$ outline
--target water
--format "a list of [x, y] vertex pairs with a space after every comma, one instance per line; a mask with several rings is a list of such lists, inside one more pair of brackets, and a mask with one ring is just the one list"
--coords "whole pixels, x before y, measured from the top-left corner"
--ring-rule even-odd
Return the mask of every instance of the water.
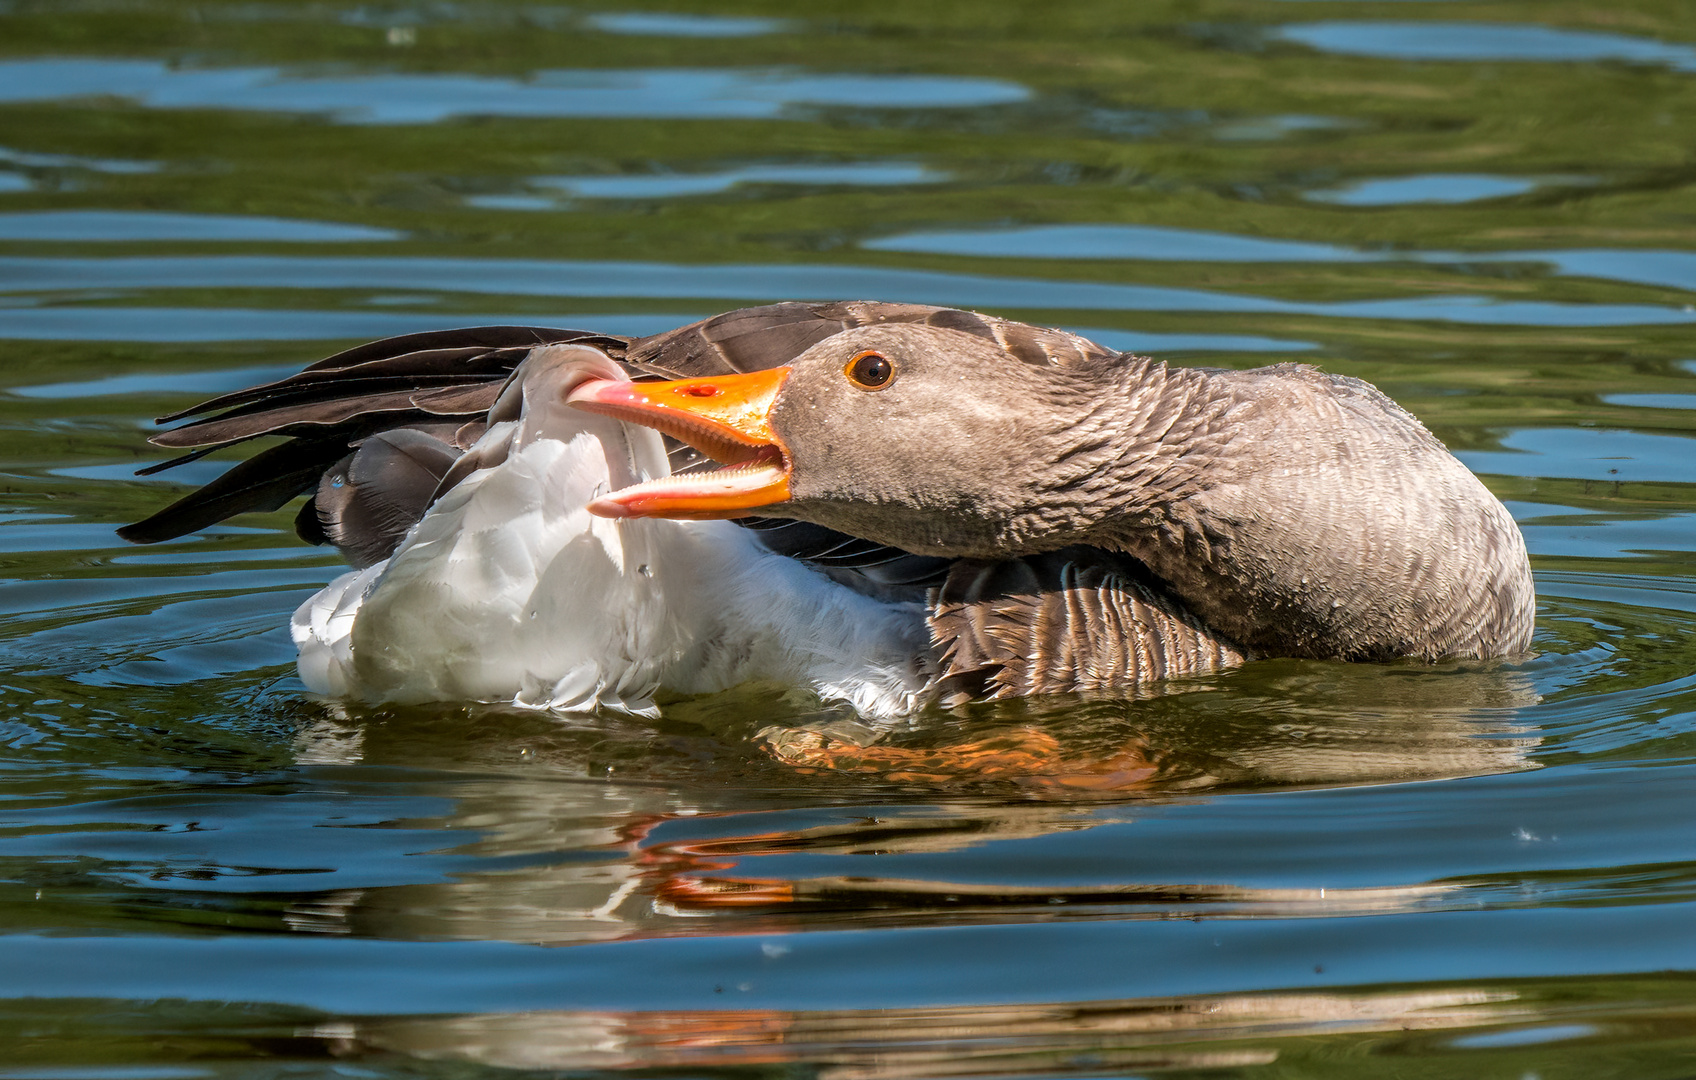
[[[0, 1080], [553, 1075], [748, 1076], [1685, 1076], [1696, 1043], [1696, 383], [1696, 250], [1686, 120], [1696, 108], [1696, 28], [1682, 4], [1289, 3], [825, 6], [613, 10], [533, 4], [13, 0], [0, 6], [0, 462]], [[822, 763], [792, 729], [831, 722], [812, 702], [755, 689], [670, 704], [659, 720], [548, 717], [510, 708], [345, 709], [307, 698], [293, 674], [287, 615], [339, 567], [293, 539], [286, 514], [250, 516], [153, 549], [125, 546], [110, 531], [226, 467], [222, 458], [142, 479], [149, 418], [379, 335], [480, 322], [528, 322], [645, 334], [742, 304], [840, 296], [955, 304], [1057, 326], [1182, 363], [1242, 366], [1297, 359], [1372, 380], [1425, 420], [1511, 507], [1529, 539], [1539, 592], [1537, 656], [1513, 663], [1357, 666], [1277, 660], [1120, 699], [1041, 699], [925, 716], [858, 758]]]

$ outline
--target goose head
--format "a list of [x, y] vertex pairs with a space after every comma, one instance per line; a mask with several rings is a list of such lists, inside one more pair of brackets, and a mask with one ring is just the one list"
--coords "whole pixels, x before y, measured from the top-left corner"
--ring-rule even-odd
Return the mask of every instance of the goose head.
[[1108, 427], [1118, 436], [1137, 376], [1149, 374], [1150, 361], [1118, 355], [1069, 367], [1020, 359], [992, 340], [956, 330], [911, 324], [885, 324], [844, 331], [810, 348], [788, 365], [743, 374], [662, 382], [586, 381], [569, 394], [571, 405], [672, 434], [728, 468], [680, 475], [615, 491], [590, 505], [591, 512], [608, 517], [732, 518], [753, 515], [800, 518], [921, 554], [991, 557], [1054, 548], [1083, 538], [1110, 502], [1122, 505], [1128, 494], [1113, 473], [1124, 447], [1105, 445]]

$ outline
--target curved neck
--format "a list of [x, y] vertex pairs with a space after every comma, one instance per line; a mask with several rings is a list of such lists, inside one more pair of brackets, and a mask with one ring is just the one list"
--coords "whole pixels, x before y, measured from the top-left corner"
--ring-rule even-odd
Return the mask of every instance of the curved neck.
[[1086, 542], [1137, 557], [1210, 626], [1245, 647], [1286, 655], [1372, 659], [1394, 656], [1495, 655], [1524, 649], [1530, 633], [1532, 587], [1523, 541], [1506, 508], [1414, 418], [1366, 383], [1300, 365], [1283, 365], [1250, 371], [1149, 368], [1133, 394], [1104, 406], [1119, 414], [1123, 443]]
[[1039, 439], [1034, 451], [1043, 466], [1033, 485], [1042, 493], [1035, 522], [1015, 523], [1015, 531], [1026, 532], [1045, 550], [1052, 550], [1057, 540], [1135, 552], [1134, 535], [1151, 527], [1175, 504], [1229, 472], [1227, 417], [1235, 398], [1212, 370], [1169, 367], [1160, 361], [1137, 357], [1112, 369], [1057, 372], [1046, 404], [1066, 421]]

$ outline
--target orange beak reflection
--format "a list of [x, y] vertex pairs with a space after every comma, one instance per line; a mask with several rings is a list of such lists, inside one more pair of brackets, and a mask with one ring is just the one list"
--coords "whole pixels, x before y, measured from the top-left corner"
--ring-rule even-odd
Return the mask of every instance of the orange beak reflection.
[[663, 382], [587, 381], [572, 389], [566, 400], [575, 407], [660, 431], [729, 466], [721, 470], [666, 477], [627, 487], [589, 503], [589, 512], [610, 518], [657, 517], [688, 519], [736, 518], [755, 508], [789, 499], [789, 459], [769, 427], [769, 412], [790, 371], [786, 366], [751, 373]]

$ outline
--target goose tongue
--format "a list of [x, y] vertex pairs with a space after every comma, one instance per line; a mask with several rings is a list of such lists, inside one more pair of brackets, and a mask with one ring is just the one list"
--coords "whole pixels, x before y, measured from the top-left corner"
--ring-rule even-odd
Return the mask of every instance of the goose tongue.
[[789, 499], [789, 460], [769, 426], [769, 412], [791, 369], [780, 367], [750, 373], [664, 382], [586, 381], [572, 389], [566, 399], [574, 407], [654, 429], [683, 441], [703, 454], [729, 466], [725, 469], [664, 477], [622, 489], [588, 503], [590, 513], [609, 518], [650, 517], [698, 519], [743, 517], [749, 510]]

